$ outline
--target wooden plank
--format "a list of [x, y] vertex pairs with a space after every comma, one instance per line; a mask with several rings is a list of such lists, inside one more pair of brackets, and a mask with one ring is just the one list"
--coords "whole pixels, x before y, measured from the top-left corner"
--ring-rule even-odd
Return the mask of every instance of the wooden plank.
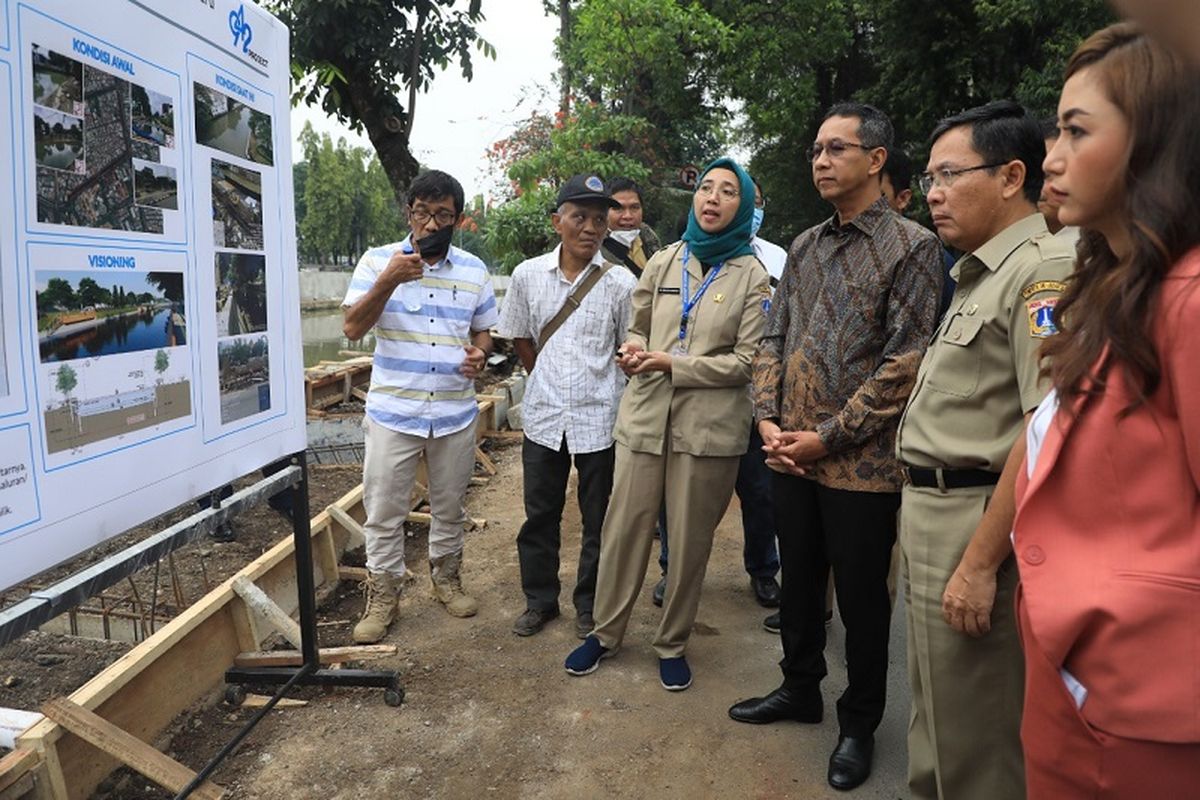
[[[322, 648], [318, 651], [320, 663], [324, 665], [354, 661], [376, 660], [397, 654], [397, 647], [393, 645], [360, 645], [338, 647]], [[249, 652], [239, 654], [234, 660], [235, 667], [258, 667], [295, 666], [302, 663], [303, 657], [299, 651], [293, 650]]]
[[[424, 524], [431, 524], [432, 520], [432, 516], [430, 513], [413, 511], [408, 514], [407, 521]], [[468, 518], [467, 522], [463, 524], [465, 530], [475, 530], [487, 527], [487, 520], [480, 518]]]
[[492, 476], [496, 475], [498, 471], [493, 461], [483, 452], [481, 448], [477, 447], [475, 449], [475, 458], [489, 475]]
[[[49, 718], [102, 751], [112, 756], [162, 787], [177, 793], [195, 778], [196, 773], [96, 714], [62, 697], [49, 700], [42, 707], [43, 713]], [[224, 792], [219, 786], [205, 780], [190, 796], [203, 800], [220, 800]]]
[[[272, 698], [265, 695], [251, 694], [247, 694], [241, 706], [245, 708], [263, 708]], [[276, 702], [274, 708], [285, 708], [302, 707], [307, 705], [308, 701], [300, 699], [283, 697]]]
[[[224, 673], [238, 653], [263, 645], [239, 640], [237, 618], [245, 615], [241, 598], [232, 590], [232, 578], [212, 590], [151, 637], [143, 641], [71, 695], [72, 700], [143, 740], [154, 740], [187, 708], [217, 691], [224, 683]], [[40, 800], [86, 800], [119, 763], [48, 718], [40, 722], [20, 737], [19, 747], [36, 750], [43, 760], [36, 786]], [[274, 599], [286, 608], [296, 608], [293, 541], [290, 535], [242, 569], [239, 574], [273, 590], [275, 584], [284, 587]], [[323, 510], [310, 520], [314, 537], [327, 531], [333, 535], [339, 553], [345, 550], [348, 536]], [[365, 516], [361, 506], [363, 489], [361, 483], [337, 501], [337, 506], [355, 518]], [[291, 595], [287, 594], [282, 576], [290, 576]]]
[[[0, 758], [0, 792], [11, 790], [24, 778], [29, 777], [32, 783], [31, 773], [41, 764], [41, 757], [33, 750], [21, 749], [11, 751]], [[12, 796], [19, 797], [20, 793], [13, 791]]]
[[366, 391], [365, 391], [360, 388], [356, 387], [351, 390], [351, 396], [365, 403], [368, 399], [368, 395]]
[[362, 525], [343, 510], [335, 505], [333, 505], [326, 509], [330, 517], [349, 532], [356, 538], [365, 540], [365, 533]]
[[352, 567], [342, 565], [338, 567], [338, 579], [343, 580], [360, 582], [367, 580], [368, 570], [364, 567]]
[[238, 576], [233, 579], [233, 589], [249, 607], [266, 621], [291, 644], [297, 648], [302, 648], [302, 636], [299, 624], [285, 612], [264, 592], [248, 578], [244, 576]]
[[33, 774], [25, 774], [16, 779], [11, 785], [0, 789], [0, 800], [24, 800], [31, 794], [35, 787], [35, 782]]

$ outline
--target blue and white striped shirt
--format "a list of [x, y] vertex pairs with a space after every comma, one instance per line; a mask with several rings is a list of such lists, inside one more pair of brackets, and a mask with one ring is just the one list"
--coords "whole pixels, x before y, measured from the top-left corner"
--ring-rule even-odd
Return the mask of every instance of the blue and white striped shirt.
[[[446, 258], [434, 266], [426, 265], [420, 284], [421, 309], [409, 312], [401, 298], [406, 286], [402, 283], [393, 293], [375, 327], [376, 343], [366, 413], [373, 421], [392, 430], [416, 436], [445, 436], [466, 428], [478, 413], [473, 380], [459, 372], [472, 331], [488, 330], [498, 322], [498, 311], [490, 275], [485, 264], [470, 252], [451, 246]], [[352, 306], [369, 291], [396, 251], [412, 252], [408, 239], [367, 251], [357, 265], [342, 305]]]

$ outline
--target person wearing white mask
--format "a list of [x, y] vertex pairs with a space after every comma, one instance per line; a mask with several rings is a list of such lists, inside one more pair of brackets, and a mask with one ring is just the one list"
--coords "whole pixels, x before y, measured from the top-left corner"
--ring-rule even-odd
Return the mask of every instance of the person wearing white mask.
[[644, 223], [644, 211], [642, 188], [630, 178], [618, 177], [609, 180], [606, 190], [619, 205], [608, 211], [608, 234], [602, 242], [601, 254], [607, 262], [625, 265], [633, 274], [635, 278], [639, 278], [649, 258], [660, 249], [660, 241], [652, 229]]
[[776, 286], [781, 278], [787, 258], [787, 250], [774, 243], [761, 238], [757, 235], [764, 218], [766, 201], [759, 182], [752, 177], [755, 188], [755, 199], [754, 216], [752, 222], [752, 237], [751, 244], [757, 257], [767, 270], [769, 275], [772, 289]]

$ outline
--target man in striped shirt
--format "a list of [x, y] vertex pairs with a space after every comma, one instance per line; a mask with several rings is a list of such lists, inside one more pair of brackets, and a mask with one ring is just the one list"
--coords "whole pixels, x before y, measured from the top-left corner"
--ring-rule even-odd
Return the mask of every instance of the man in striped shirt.
[[474, 383], [492, 346], [489, 330], [499, 318], [488, 268], [476, 256], [449, 244], [463, 211], [464, 193], [458, 181], [444, 172], [430, 171], [419, 176], [410, 187], [407, 213], [412, 233], [404, 241], [369, 250], [359, 261], [344, 301], [344, 334], [355, 341], [374, 328], [376, 343], [365, 417], [366, 451], [363, 474], [368, 597], [366, 609], [352, 636], [357, 644], [380, 641], [396, 616], [404, 574], [404, 527], [420, 455], [426, 455], [432, 520], [429, 535], [429, 559], [434, 596], [454, 617], [474, 616], [478, 604], [463, 592], [460, 575], [466, 515], [465, 495], [473, 469], [477, 410]]

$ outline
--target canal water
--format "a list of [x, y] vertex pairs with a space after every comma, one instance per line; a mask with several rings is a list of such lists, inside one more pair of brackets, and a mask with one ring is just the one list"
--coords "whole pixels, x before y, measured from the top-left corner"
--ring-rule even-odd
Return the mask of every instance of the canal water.
[[205, 144], [223, 151], [245, 157], [249, 148], [251, 110], [247, 107], [238, 104], [234, 110], [215, 120], [209, 140]]
[[348, 357], [339, 353], [344, 350], [370, 354], [374, 351], [375, 341], [374, 333], [368, 333], [362, 340], [355, 342], [346, 338], [342, 332], [343, 316], [341, 309], [323, 311], [303, 312], [301, 321], [304, 361], [306, 367], [313, 366], [322, 360], [343, 360]]
[[82, 153], [82, 149], [60, 144], [50, 144], [40, 143], [38, 147], [38, 162], [42, 165], [64, 170], [71, 170]]
[[78, 332], [60, 339], [40, 343], [40, 355], [42, 363], [161, 348], [169, 346], [167, 329], [171, 311], [168, 306], [151, 313], [135, 314], [107, 318], [94, 328]]

